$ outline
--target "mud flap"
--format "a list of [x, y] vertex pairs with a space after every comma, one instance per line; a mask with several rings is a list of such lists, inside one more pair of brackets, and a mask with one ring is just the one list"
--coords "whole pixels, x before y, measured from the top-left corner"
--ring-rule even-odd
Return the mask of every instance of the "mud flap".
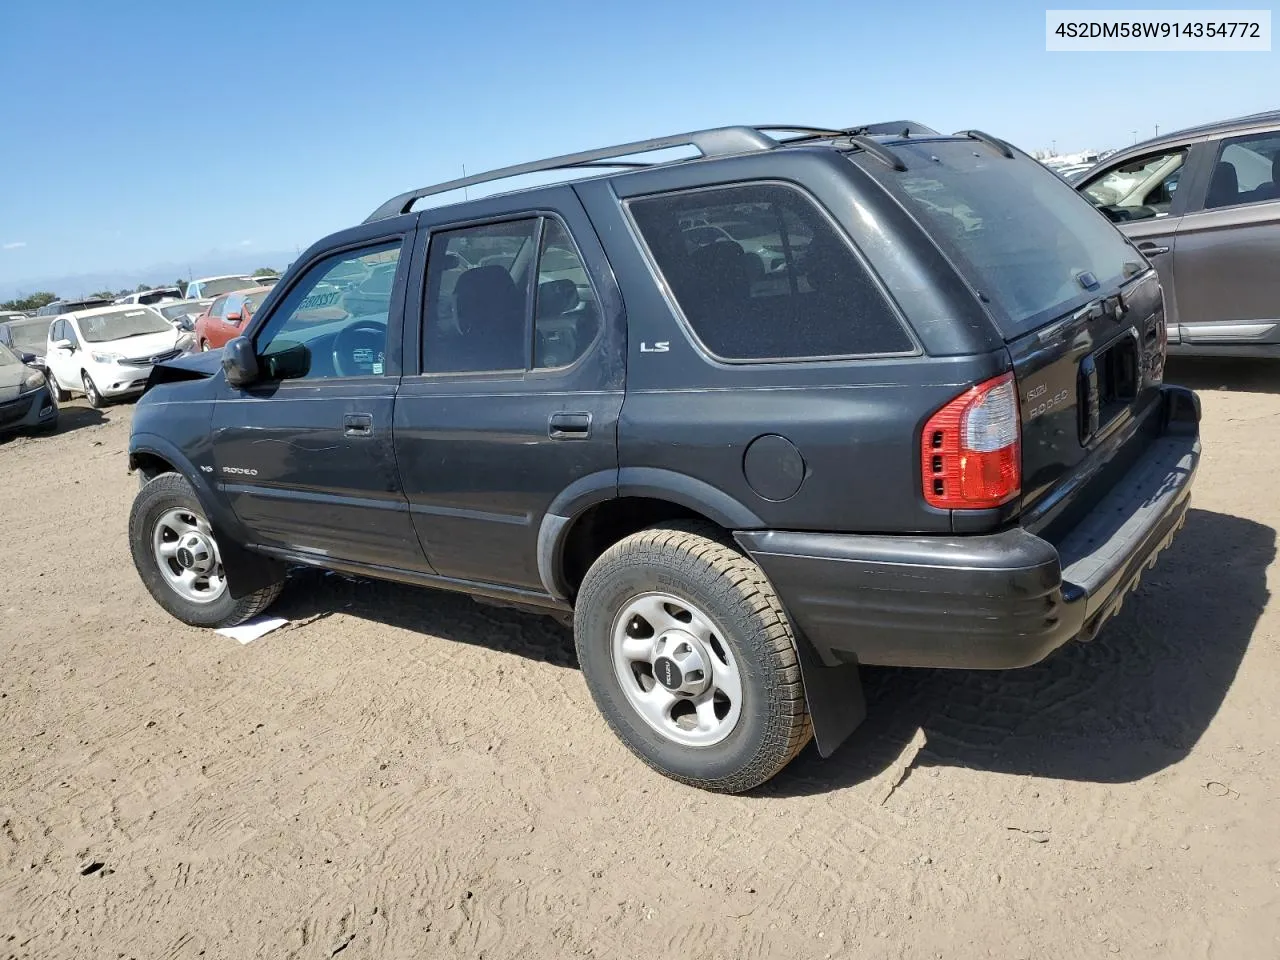
[[796, 635], [797, 647], [806, 700], [813, 728], [814, 740], [821, 758], [829, 758], [866, 716], [866, 703], [857, 664], [824, 665], [809, 641], [802, 636]]

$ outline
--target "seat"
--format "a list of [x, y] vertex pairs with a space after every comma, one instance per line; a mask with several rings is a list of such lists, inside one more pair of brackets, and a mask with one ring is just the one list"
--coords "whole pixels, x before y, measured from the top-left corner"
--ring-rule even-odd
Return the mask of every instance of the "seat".
[[1205, 201], [1205, 207], [1218, 207], [1230, 205], [1239, 202], [1238, 174], [1234, 165], [1228, 161], [1221, 161], [1216, 164]]
[[461, 335], [461, 352], [468, 365], [456, 369], [490, 370], [523, 369], [525, 365], [525, 299], [505, 268], [496, 264], [471, 268], [460, 276], [454, 290], [457, 320]]

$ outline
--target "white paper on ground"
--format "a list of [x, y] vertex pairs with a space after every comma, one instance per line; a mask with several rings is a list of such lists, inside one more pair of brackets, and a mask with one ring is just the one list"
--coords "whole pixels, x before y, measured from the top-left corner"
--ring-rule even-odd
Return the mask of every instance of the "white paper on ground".
[[216, 633], [236, 640], [242, 644], [247, 644], [282, 626], [289, 622], [286, 618], [265, 616], [251, 620], [239, 625], [230, 627], [217, 629]]

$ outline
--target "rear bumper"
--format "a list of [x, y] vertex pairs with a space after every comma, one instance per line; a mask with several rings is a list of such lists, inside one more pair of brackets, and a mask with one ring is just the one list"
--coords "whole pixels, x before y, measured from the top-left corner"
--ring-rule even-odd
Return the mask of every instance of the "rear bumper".
[[1164, 431], [1086, 515], [1056, 545], [1021, 528], [980, 536], [904, 537], [753, 531], [737, 533], [738, 541], [762, 567], [794, 621], [827, 665], [851, 662], [903, 666], [1003, 669], [1033, 664], [1070, 639], [1091, 639], [1126, 598], [1184, 522], [1199, 458], [1198, 403], [1189, 391], [1167, 386], [1163, 403]]

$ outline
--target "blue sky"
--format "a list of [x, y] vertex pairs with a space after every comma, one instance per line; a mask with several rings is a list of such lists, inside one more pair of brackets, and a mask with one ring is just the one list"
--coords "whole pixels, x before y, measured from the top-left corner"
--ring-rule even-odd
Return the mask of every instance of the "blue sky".
[[5, 66], [0, 115], [0, 296], [46, 278], [100, 270], [142, 275], [151, 265], [233, 253], [292, 251], [362, 218], [388, 196], [411, 187], [494, 166], [620, 141], [734, 122], [842, 124], [912, 118], [944, 131], [979, 126], [1029, 149], [1119, 146], [1139, 137], [1209, 119], [1280, 107], [1278, 54], [1046, 53], [1043, 3], [879, 3], [754, 0], [622, 3], [495, 0], [447, 3], [408, 0], [243, 2], [0, 0], [0, 60]]

